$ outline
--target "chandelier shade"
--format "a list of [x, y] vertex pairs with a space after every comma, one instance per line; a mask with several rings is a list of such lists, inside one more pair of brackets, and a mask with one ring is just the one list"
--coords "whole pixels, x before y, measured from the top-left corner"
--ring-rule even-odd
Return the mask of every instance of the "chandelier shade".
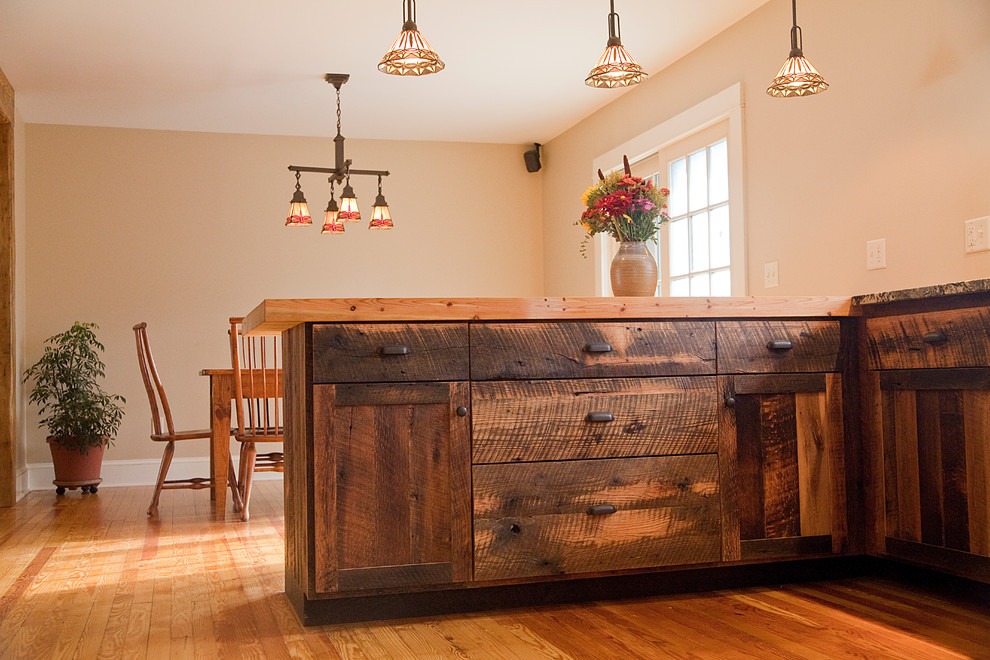
[[798, 97], [813, 95], [827, 90], [829, 85], [824, 78], [803, 54], [803, 35], [801, 29], [797, 24], [796, 15], [796, 0], [792, 0], [792, 16], [793, 22], [790, 34], [791, 48], [789, 55], [766, 90], [768, 95], [779, 98]]
[[339, 213], [339, 219], [348, 222], [354, 222], [359, 221], [361, 217], [357, 199], [348, 179], [342, 192], [341, 203], [341, 207]]
[[382, 192], [382, 184], [381, 179], [379, 176], [378, 187], [378, 194], [373, 205], [372, 212], [372, 217], [369, 225], [369, 229], [384, 230], [389, 230], [393, 228], [393, 224], [390, 215], [388, 205]]
[[306, 199], [301, 189], [300, 179], [300, 175], [297, 171], [296, 176], [296, 188], [290, 201], [290, 205], [285, 224], [285, 226], [306, 226], [312, 224], [312, 220]]
[[648, 75], [621, 43], [621, 28], [619, 18], [614, 9], [614, 0], [610, 0], [610, 11], [608, 18], [609, 37], [604, 51], [585, 80], [587, 85], [598, 88], [612, 88], [630, 86], [642, 82]]
[[324, 216], [324, 222], [321, 233], [324, 234], [334, 234], [345, 233], [344, 225], [339, 219], [339, 209], [336, 201], [334, 197], [334, 191], [333, 180], [331, 177], [330, 182], [330, 198]]
[[403, 0], [403, 24], [401, 32], [378, 64], [379, 71], [392, 75], [409, 76], [418, 76], [436, 73], [444, 69], [445, 64], [418, 30], [416, 23], [416, 9], [415, 0]]

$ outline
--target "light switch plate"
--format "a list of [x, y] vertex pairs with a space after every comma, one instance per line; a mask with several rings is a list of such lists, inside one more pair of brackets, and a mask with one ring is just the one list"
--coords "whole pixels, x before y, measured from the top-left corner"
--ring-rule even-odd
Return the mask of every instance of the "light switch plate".
[[779, 286], [779, 277], [778, 262], [775, 261], [764, 263], [764, 288], [773, 288]]

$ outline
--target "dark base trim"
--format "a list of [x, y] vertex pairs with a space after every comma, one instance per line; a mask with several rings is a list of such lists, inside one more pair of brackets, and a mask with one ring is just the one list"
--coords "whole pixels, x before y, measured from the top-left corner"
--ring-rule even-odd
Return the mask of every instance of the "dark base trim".
[[947, 548], [888, 537], [886, 541], [886, 553], [887, 557], [922, 567], [929, 567], [955, 575], [990, 584], [990, 558]]
[[874, 573], [876, 560], [868, 557], [826, 557], [822, 558], [735, 566], [726, 566], [591, 578], [487, 587], [479, 587], [408, 593], [352, 596], [329, 599], [309, 600], [290, 589], [289, 599], [304, 625], [316, 625], [425, 616], [601, 600], [614, 600], [764, 585], [850, 577]]

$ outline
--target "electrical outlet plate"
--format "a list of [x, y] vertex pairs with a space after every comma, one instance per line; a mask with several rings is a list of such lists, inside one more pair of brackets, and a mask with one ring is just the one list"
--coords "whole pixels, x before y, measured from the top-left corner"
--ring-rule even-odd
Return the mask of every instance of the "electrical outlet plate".
[[773, 288], [779, 286], [779, 277], [778, 262], [775, 261], [764, 263], [764, 288]]
[[867, 251], [866, 266], [867, 270], [871, 270], [882, 269], [886, 267], [885, 252], [885, 239], [882, 238], [873, 240], [867, 241], [866, 245]]
[[990, 216], [978, 218], [965, 221], [964, 226], [965, 230], [964, 239], [965, 240], [964, 249], [965, 254], [990, 250]]

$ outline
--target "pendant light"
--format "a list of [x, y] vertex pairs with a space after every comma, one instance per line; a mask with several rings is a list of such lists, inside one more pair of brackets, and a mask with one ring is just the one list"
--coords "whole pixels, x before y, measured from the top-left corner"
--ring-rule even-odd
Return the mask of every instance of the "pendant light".
[[312, 224], [312, 220], [306, 199], [301, 189], [300, 178], [300, 173], [296, 171], [296, 182], [295, 191], [290, 201], [290, 205], [285, 224], [285, 226], [306, 226]]
[[380, 176], [378, 182], [378, 193], [373, 206], [372, 217], [369, 225], [369, 229], [384, 230], [389, 230], [393, 228], [393, 224], [390, 215], [388, 205], [382, 192], [382, 181]]
[[326, 234], [335, 234], [344, 233], [345, 230], [344, 225], [339, 219], [339, 209], [336, 201], [334, 197], [334, 178], [329, 178], [330, 188], [330, 198], [325, 212], [324, 223], [321, 233]]
[[361, 219], [358, 203], [354, 191], [350, 184], [350, 178], [348, 174], [342, 194], [340, 211], [338, 216], [341, 220], [349, 222], [355, 222]]
[[418, 30], [416, 22], [416, 0], [403, 0], [403, 23], [401, 31], [389, 50], [383, 57], [378, 66], [379, 71], [389, 74], [404, 76], [417, 76], [436, 73], [444, 69], [445, 64]]
[[825, 91], [829, 85], [811, 63], [803, 56], [803, 37], [801, 29], [797, 24], [796, 15], [796, 0], [792, 0], [792, 13], [793, 23], [790, 34], [791, 48], [788, 58], [781, 67], [773, 81], [767, 89], [767, 95], [781, 98], [806, 96]]
[[605, 50], [585, 80], [587, 85], [599, 88], [610, 88], [630, 86], [639, 83], [649, 75], [621, 44], [620, 24], [619, 18], [614, 9], [614, 0], [610, 0], [610, 12], [608, 16], [609, 36]]

